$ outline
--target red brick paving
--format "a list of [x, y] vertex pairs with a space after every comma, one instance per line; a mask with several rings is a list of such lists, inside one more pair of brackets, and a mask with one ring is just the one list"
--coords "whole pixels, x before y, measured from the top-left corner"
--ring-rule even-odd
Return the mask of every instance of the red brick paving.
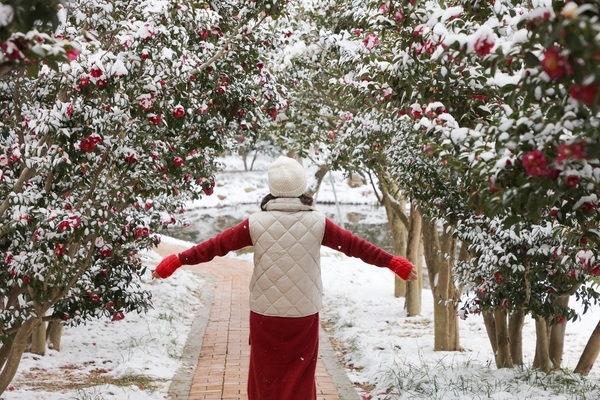
[[[215, 280], [214, 295], [197, 365], [191, 384], [188, 400], [212, 399], [216, 400], [247, 399], [246, 388], [250, 348], [248, 344], [249, 330], [249, 319], [248, 290], [252, 267], [249, 263], [227, 258], [217, 258], [208, 263], [184, 267], [205, 276], [213, 276]], [[320, 357], [317, 366], [317, 400], [340, 400], [337, 390]], [[170, 254], [184, 250], [171, 245], [161, 245], [156, 251], [163, 257]]]

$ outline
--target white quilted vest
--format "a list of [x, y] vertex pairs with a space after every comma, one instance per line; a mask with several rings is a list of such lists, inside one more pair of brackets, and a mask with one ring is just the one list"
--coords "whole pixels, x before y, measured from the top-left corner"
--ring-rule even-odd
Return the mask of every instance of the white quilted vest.
[[325, 228], [325, 216], [300, 202], [298, 198], [278, 198], [267, 202], [267, 211], [254, 213], [249, 218], [250, 235], [254, 246], [254, 269], [250, 284], [250, 307], [252, 311], [263, 315], [285, 317], [301, 317], [318, 313], [322, 306], [322, 285], [320, 263], [320, 250]]

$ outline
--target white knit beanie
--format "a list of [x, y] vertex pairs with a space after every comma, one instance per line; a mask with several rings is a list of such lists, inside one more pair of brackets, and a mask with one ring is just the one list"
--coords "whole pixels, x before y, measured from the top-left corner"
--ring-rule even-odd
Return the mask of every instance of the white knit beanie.
[[271, 194], [276, 197], [298, 197], [306, 192], [307, 179], [305, 171], [301, 164], [294, 159], [288, 157], [280, 156], [270, 166], [268, 170], [268, 185]]

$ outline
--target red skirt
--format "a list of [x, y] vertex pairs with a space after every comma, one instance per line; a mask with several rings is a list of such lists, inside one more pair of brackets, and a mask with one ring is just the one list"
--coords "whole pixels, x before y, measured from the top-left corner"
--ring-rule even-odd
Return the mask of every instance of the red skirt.
[[249, 400], [316, 400], [316, 391], [315, 372], [318, 355], [319, 333], [319, 313], [304, 317], [293, 318], [266, 316], [251, 312], [250, 319], [250, 360], [247, 391]]

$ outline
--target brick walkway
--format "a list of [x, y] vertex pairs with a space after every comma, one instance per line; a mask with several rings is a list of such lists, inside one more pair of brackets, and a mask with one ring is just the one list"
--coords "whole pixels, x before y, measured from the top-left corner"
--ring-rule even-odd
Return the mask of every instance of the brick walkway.
[[[247, 399], [246, 388], [250, 348], [248, 343], [249, 327], [248, 287], [252, 268], [250, 264], [228, 258], [217, 258], [209, 263], [184, 267], [197, 273], [206, 278], [208, 283], [202, 296], [206, 304], [211, 304], [210, 310], [203, 310], [196, 319], [184, 350], [183, 361], [188, 364], [175, 375], [169, 393], [172, 400], [198, 400], [203, 399], [218, 400]], [[319, 360], [317, 366], [317, 400], [358, 400], [358, 396], [338, 364], [323, 330], [321, 336]], [[163, 256], [184, 250], [170, 245], [162, 245], [155, 251]]]

